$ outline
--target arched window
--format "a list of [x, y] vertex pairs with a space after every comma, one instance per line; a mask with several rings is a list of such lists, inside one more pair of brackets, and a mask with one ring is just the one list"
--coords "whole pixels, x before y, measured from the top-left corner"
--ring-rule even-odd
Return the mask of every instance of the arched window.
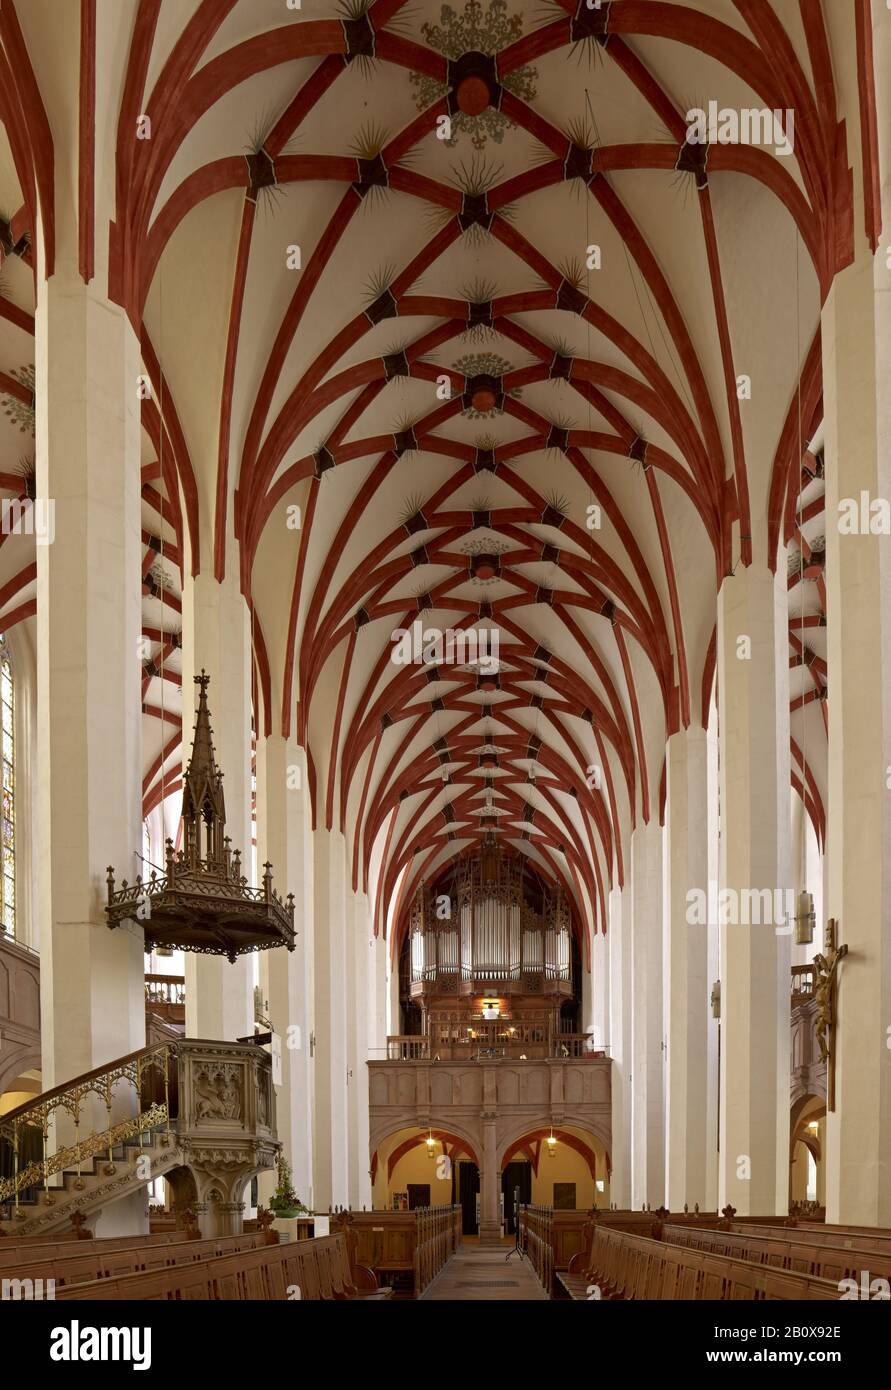
[[0, 812], [0, 905], [0, 929], [15, 937], [15, 781], [14, 706], [14, 686], [11, 660], [5, 638], [0, 633], [0, 735], [2, 742], [0, 749], [0, 763], [2, 767], [2, 808]]

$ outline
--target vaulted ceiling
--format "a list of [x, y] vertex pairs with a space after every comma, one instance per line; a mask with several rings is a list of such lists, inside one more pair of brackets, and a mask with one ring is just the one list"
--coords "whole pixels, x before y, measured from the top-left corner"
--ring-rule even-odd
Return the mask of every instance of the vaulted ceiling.
[[[253, 612], [257, 732], [295, 735], [308, 749], [316, 823], [347, 832], [354, 885], [371, 889], [381, 929], [392, 901], [492, 827], [570, 889], [590, 930], [600, 926], [613, 872], [622, 880], [632, 825], [661, 814], [666, 734], [707, 718], [714, 684], [716, 591], [724, 574], [759, 551], [790, 575], [794, 777], [820, 836], [825, 824], [825, 651], [823, 635], [820, 307], [835, 271], [851, 257], [851, 164], [868, 161], [838, 109], [836, 66], [867, 62], [861, 25], [816, 0], [714, 0], [690, 6], [649, 0], [475, 0], [446, 6], [435, 0], [303, 0], [119, 0], [133, 21], [120, 72], [112, 288], [138, 328], [153, 396], [143, 404], [145, 810], [179, 785], [181, 603], [187, 573], [236, 574]], [[21, 130], [9, 99], [0, 144], [0, 197], [6, 222], [0, 320], [0, 485], [15, 494], [20, 459], [33, 456], [33, 188], [22, 186]], [[686, 112], [709, 105], [794, 110], [794, 156], [752, 145], [690, 142]], [[418, 619], [425, 629], [497, 628], [501, 650], [494, 680], [476, 665], [397, 665], [391, 635]], [[79, 34], [65, 34], [48, 0], [2, 6], [4, 86], [24, 48], [40, 89]], [[34, 557], [28, 536], [0, 538], [0, 627], [34, 619]], [[139, 116], [150, 118], [151, 139], [129, 138]]]

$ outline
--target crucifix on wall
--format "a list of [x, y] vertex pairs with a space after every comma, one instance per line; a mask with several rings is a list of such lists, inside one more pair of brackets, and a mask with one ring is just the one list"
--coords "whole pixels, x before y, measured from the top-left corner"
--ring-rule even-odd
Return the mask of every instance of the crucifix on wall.
[[848, 953], [848, 945], [836, 946], [836, 919], [828, 919], [825, 932], [824, 953], [819, 953], [814, 957], [815, 980], [815, 995], [818, 1007], [815, 1026], [821, 1061], [826, 1063], [827, 1112], [834, 1111], [835, 1089], [835, 1033], [838, 965]]

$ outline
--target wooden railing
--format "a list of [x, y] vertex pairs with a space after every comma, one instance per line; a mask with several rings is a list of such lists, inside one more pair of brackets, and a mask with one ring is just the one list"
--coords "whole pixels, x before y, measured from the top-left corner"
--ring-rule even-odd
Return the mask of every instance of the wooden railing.
[[526, 1205], [521, 1210], [520, 1228], [521, 1244], [543, 1288], [549, 1295], [552, 1287], [554, 1264], [552, 1235], [553, 1231], [553, 1209], [549, 1207]]
[[145, 995], [147, 1004], [185, 1006], [185, 977], [157, 974], [151, 974], [145, 976]]
[[335, 1212], [331, 1217], [331, 1232], [343, 1232], [348, 1240], [351, 1263], [372, 1269], [382, 1284], [392, 1284], [397, 1296], [418, 1297], [460, 1245], [462, 1210], [460, 1206], [445, 1205], [397, 1212], [385, 1210]]
[[425, 1035], [389, 1035], [387, 1041], [387, 1060], [400, 1062], [437, 1060], [462, 1062], [505, 1059], [520, 1060], [540, 1060], [544, 1058], [583, 1060], [597, 1057], [602, 1058], [606, 1053], [592, 1049], [590, 1033], [569, 1033], [530, 1039], [520, 1024], [509, 1034], [503, 1025], [484, 1024], [475, 1026], [472, 1037], [469, 1029], [462, 1035], [445, 1040]]
[[416, 1210], [418, 1237], [415, 1258], [415, 1286], [418, 1297], [439, 1272], [461, 1243], [462, 1208], [458, 1205], [451, 1206], [430, 1207]]
[[393, 1035], [387, 1037], [387, 1061], [402, 1061], [429, 1060], [430, 1053], [429, 1046], [429, 1040], [424, 1036]]
[[791, 966], [791, 998], [792, 1008], [806, 1000], [814, 997], [816, 976], [814, 964]]

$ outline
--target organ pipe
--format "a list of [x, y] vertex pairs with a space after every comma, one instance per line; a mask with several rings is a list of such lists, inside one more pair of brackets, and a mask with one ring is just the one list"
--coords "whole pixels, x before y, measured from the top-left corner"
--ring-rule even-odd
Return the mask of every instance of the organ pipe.
[[443, 977], [496, 982], [522, 981], [528, 975], [568, 983], [571, 978], [570, 910], [562, 889], [544, 891], [541, 909], [530, 904], [524, 891], [524, 868], [522, 858], [488, 842], [478, 854], [460, 861], [457, 876], [457, 900], [452, 902], [450, 915], [442, 917], [434, 909], [443, 894], [421, 885], [412, 903], [410, 917], [412, 982], [424, 982]]

